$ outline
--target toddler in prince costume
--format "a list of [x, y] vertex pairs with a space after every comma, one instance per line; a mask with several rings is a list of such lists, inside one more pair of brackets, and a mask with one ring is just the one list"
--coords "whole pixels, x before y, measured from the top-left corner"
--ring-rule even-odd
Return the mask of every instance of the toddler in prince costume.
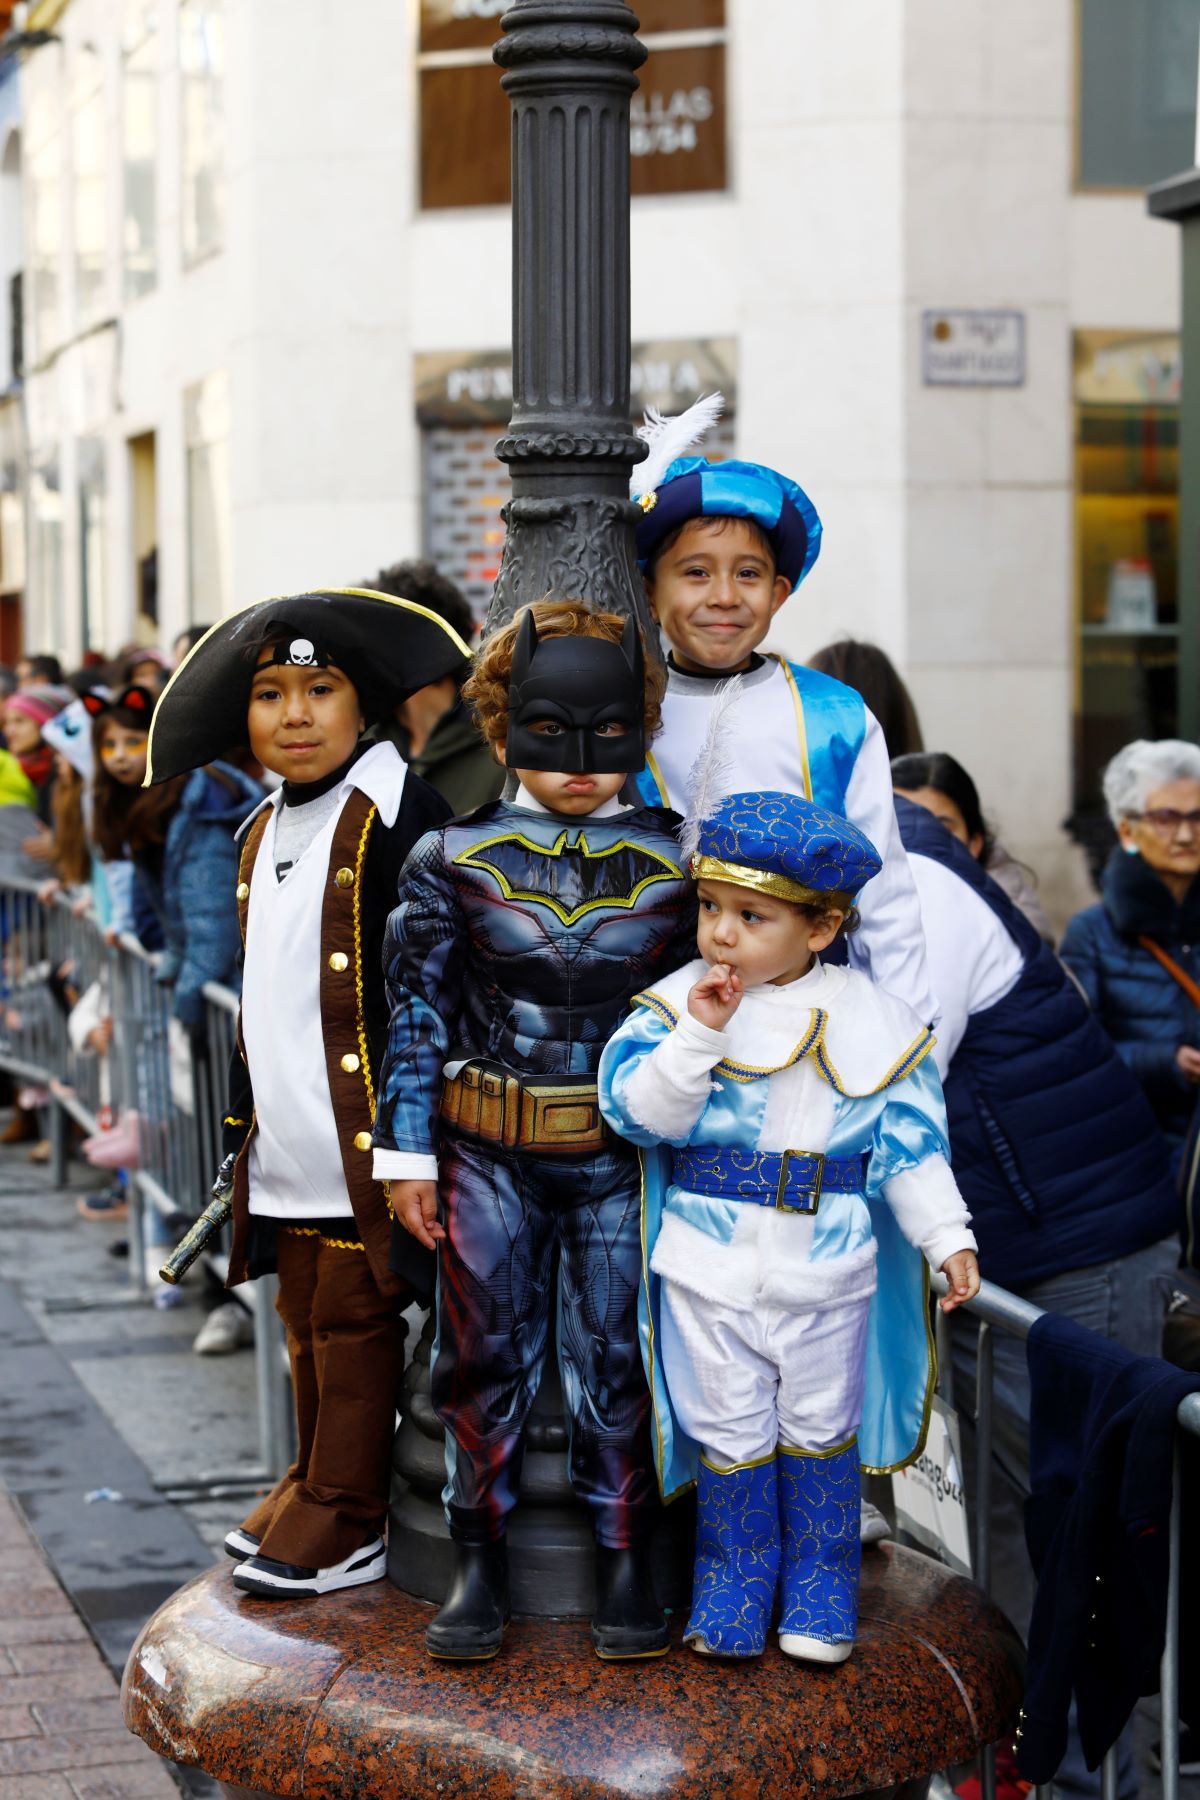
[[818, 957], [852, 915], [852, 899], [881, 868], [874, 846], [851, 823], [801, 797], [778, 792], [738, 793], [718, 801], [701, 768], [687, 852], [698, 884], [700, 957], [641, 994], [600, 1060], [600, 1103], [610, 1125], [645, 1150], [643, 1345], [657, 1420], [660, 1481], [665, 1499], [697, 1480], [698, 1518], [693, 1606], [684, 1637], [700, 1654], [737, 1657], [761, 1655], [779, 1595], [779, 1643], [785, 1654], [825, 1664], [850, 1656], [857, 1623], [860, 1468], [902, 1467], [922, 1450], [934, 1375], [922, 1257], [950, 1279], [947, 1311], [979, 1290], [970, 1219], [949, 1168], [944, 1104], [928, 1029], [908, 1007], [854, 970], [823, 965]]

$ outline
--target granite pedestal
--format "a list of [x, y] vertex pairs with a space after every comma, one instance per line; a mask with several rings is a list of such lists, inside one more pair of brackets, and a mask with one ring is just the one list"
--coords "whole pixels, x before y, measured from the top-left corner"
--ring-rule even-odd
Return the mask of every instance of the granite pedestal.
[[585, 1620], [515, 1619], [499, 1658], [482, 1665], [450, 1665], [427, 1658], [422, 1634], [434, 1608], [385, 1583], [315, 1601], [268, 1602], [239, 1597], [228, 1568], [217, 1568], [180, 1591], [151, 1619], [131, 1653], [122, 1688], [126, 1722], [161, 1755], [214, 1776], [229, 1797], [296, 1796], [308, 1800], [407, 1800], [411, 1797], [470, 1795], [489, 1800], [598, 1800], [608, 1796], [740, 1800], [785, 1793], [799, 1800], [924, 1793], [924, 1777], [1011, 1733], [1020, 1703], [1022, 1651], [1017, 1635], [979, 1589], [920, 1554], [888, 1544], [864, 1553], [860, 1641], [849, 1663], [817, 1671], [785, 1659], [772, 1642], [762, 1661], [738, 1665], [700, 1658], [677, 1642], [663, 1661], [604, 1665], [594, 1655]]

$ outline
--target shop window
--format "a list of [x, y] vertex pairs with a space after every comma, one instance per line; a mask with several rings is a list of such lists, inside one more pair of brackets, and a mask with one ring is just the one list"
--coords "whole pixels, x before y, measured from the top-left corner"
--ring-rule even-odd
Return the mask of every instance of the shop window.
[[30, 149], [27, 156], [27, 279], [24, 285], [27, 320], [30, 326], [34, 361], [43, 361], [60, 343], [60, 298], [63, 194], [60, 139], [56, 134]]
[[130, 0], [123, 53], [122, 121], [123, 191], [122, 252], [125, 296], [132, 300], [155, 289], [157, 278], [158, 44], [156, 11], [143, 0]]
[[188, 521], [189, 600], [188, 622], [207, 624], [222, 616], [232, 606], [232, 578], [228, 384], [224, 373], [212, 375], [185, 393]]
[[107, 487], [104, 441], [96, 437], [81, 438], [77, 444], [80, 534], [80, 581], [82, 649], [95, 648], [107, 653], [111, 647], [108, 636], [106, 559], [107, 553]]
[[[510, 418], [512, 402], [511, 360], [508, 353], [450, 353], [425, 354], [416, 359], [416, 390], [424, 453], [425, 553], [460, 587], [480, 622], [486, 616], [507, 535], [501, 513], [511, 494], [509, 470], [494, 457], [495, 440]], [[633, 346], [631, 381], [635, 414], [652, 405], [669, 414], [684, 410], [703, 393], [723, 392], [728, 414], [705, 440], [704, 453], [716, 462], [734, 454], [733, 410], [736, 398], [736, 344], [730, 339], [661, 341]]]
[[1177, 336], [1095, 331], [1075, 335], [1077, 632], [1076, 807], [1083, 815], [1102, 815], [1101, 778], [1107, 761], [1129, 740], [1176, 735], [1178, 704], [1178, 515], [1180, 352]]
[[224, 86], [225, 57], [223, 0], [181, 0], [179, 15], [182, 141], [182, 230], [184, 265], [190, 266], [221, 249], [224, 239], [226, 200]]
[[99, 81], [99, 68], [95, 54], [85, 52], [86, 62], [82, 74], [81, 91], [72, 113], [72, 141], [74, 224], [73, 240], [76, 314], [79, 328], [85, 330], [104, 317], [106, 308], [107, 230], [104, 97]]
[[[427, 209], [510, 203], [510, 105], [490, 56], [508, 0], [421, 0], [418, 62], [421, 112], [420, 202]], [[634, 195], [723, 190], [727, 184], [727, 140], [725, 0], [656, 0], [638, 7], [642, 37], [650, 53], [631, 103], [631, 187]]]
[[1077, 185], [1084, 189], [1141, 189], [1194, 165], [1198, 51], [1200, 47], [1200, 0], [1078, 0]]
[[33, 589], [31, 597], [31, 640], [48, 649], [60, 651], [65, 641], [63, 582], [63, 510], [59, 461], [56, 453], [49, 452], [33, 458], [30, 472], [29, 493]]

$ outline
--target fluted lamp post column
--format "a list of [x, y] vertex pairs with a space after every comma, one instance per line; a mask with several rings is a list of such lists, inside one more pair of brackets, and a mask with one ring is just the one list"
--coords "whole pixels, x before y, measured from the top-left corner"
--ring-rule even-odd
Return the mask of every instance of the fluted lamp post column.
[[493, 52], [512, 106], [513, 239], [513, 415], [496, 453], [512, 470], [512, 497], [505, 510], [507, 538], [486, 629], [492, 632], [525, 604], [547, 597], [587, 599], [595, 607], [632, 614], [649, 624], [634, 548], [635, 510], [628, 497], [630, 470], [645, 452], [630, 423], [629, 112], [645, 50], [636, 35], [638, 20], [623, 0], [517, 0], [500, 20], [504, 35]]

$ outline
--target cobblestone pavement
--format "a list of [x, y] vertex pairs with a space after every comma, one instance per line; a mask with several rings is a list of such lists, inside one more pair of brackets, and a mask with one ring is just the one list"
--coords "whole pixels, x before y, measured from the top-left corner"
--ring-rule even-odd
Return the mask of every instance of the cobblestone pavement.
[[[213, 1473], [244, 1474], [257, 1460], [253, 1352], [198, 1359], [191, 1344], [217, 1294], [189, 1282], [180, 1305], [162, 1311], [130, 1292], [128, 1263], [107, 1253], [125, 1235], [123, 1224], [80, 1219], [75, 1202], [96, 1186], [96, 1175], [73, 1163], [68, 1187], [56, 1191], [45, 1172], [29, 1167], [23, 1147], [0, 1148], [0, 1647], [0, 1800], [140, 1800], [143, 1795], [216, 1795], [216, 1786], [198, 1773], [170, 1770], [124, 1730], [116, 1694], [120, 1671], [138, 1628], [172, 1590], [213, 1562], [224, 1532], [249, 1509], [245, 1492], [209, 1498], [203, 1484]], [[180, 1504], [163, 1489], [195, 1494]]]
[[0, 1800], [178, 1800], [179, 1789], [161, 1761], [123, 1727], [117, 1683], [10, 1496], [0, 1490]]

